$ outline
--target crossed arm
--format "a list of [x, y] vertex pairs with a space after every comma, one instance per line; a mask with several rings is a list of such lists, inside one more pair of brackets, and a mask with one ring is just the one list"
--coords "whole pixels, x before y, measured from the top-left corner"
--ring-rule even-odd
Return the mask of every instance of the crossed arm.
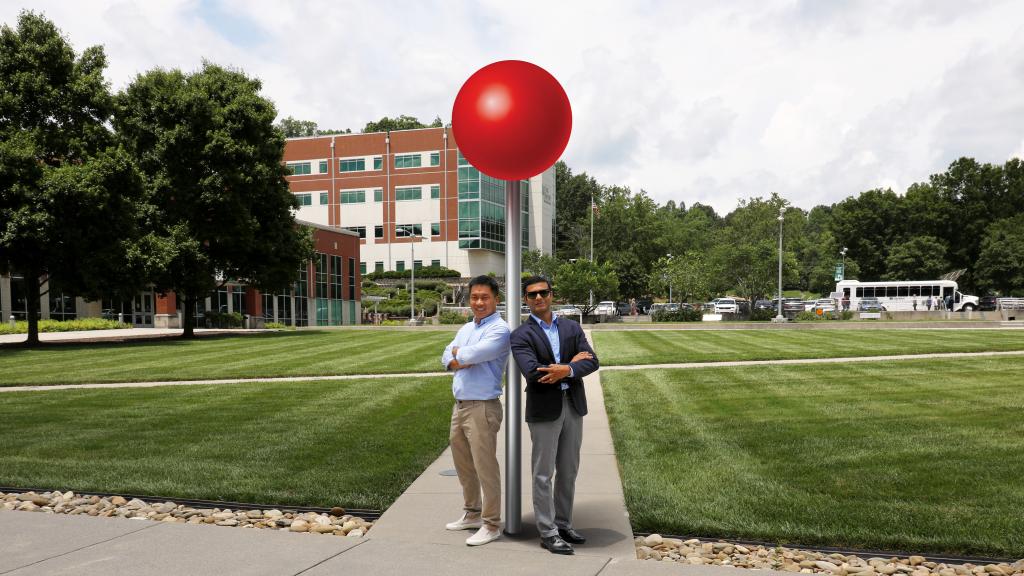
[[447, 369], [454, 370], [464, 369], [476, 364], [496, 359], [507, 353], [509, 345], [509, 332], [507, 327], [496, 327], [488, 331], [478, 342], [469, 345], [459, 346], [454, 343], [458, 341], [458, 337], [446, 348], [441, 361]]

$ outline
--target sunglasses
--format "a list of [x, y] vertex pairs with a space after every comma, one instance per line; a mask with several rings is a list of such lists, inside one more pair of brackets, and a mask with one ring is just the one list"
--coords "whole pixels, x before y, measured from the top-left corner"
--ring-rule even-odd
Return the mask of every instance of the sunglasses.
[[545, 289], [546, 290], [532, 291], [525, 292], [528, 299], [533, 299], [538, 297], [543, 298], [547, 298], [551, 294], [551, 290]]

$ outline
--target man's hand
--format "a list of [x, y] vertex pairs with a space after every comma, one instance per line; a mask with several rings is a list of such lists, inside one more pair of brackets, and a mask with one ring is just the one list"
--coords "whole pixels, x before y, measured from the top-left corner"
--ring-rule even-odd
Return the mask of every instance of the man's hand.
[[461, 364], [457, 359], [453, 359], [448, 365], [448, 369], [453, 370], [453, 371], [468, 368], [473, 365], [469, 364]]
[[585, 351], [581, 351], [574, 356], [570, 361], [570, 363], [574, 362], [578, 362], [584, 360], [589, 360], [593, 359], [593, 355], [589, 352]]
[[538, 371], [545, 372], [545, 375], [539, 379], [539, 383], [550, 384], [556, 383], [570, 375], [570, 367], [565, 364], [553, 364], [547, 367], [542, 367], [538, 368]]

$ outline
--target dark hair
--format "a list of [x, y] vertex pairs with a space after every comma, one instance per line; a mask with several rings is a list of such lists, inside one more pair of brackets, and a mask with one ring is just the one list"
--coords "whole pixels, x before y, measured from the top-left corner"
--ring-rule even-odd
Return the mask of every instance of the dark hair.
[[489, 276], [482, 275], [472, 278], [468, 284], [468, 290], [471, 292], [474, 286], [483, 285], [489, 287], [495, 297], [499, 297], [499, 286], [496, 280]]
[[531, 285], [543, 282], [547, 284], [549, 291], [552, 287], [550, 280], [543, 276], [534, 275], [526, 278], [522, 281], [522, 292], [525, 294], [527, 287]]

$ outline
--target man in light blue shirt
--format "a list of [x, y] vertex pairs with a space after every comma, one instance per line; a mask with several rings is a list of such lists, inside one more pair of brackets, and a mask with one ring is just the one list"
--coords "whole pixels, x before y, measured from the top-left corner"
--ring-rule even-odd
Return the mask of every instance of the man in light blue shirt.
[[451, 421], [450, 440], [454, 463], [464, 494], [464, 514], [460, 519], [445, 526], [450, 530], [479, 529], [466, 543], [472, 546], [485, 544], [500, 537], [500, 474], [496, 455], [497, 439], [503, 416], [500, 398], [502, 391], [502, 378], [509, 354], [509, 327], [496, 310], [499, 299], [499, 288], [496, 281], [488, 276], [478, 276], [469, 282], [470, 304], [475, 319], [462, 327], [445, 350], [441, 360], [446, 369], [454, 371], [453, 390], [455, 401]]

